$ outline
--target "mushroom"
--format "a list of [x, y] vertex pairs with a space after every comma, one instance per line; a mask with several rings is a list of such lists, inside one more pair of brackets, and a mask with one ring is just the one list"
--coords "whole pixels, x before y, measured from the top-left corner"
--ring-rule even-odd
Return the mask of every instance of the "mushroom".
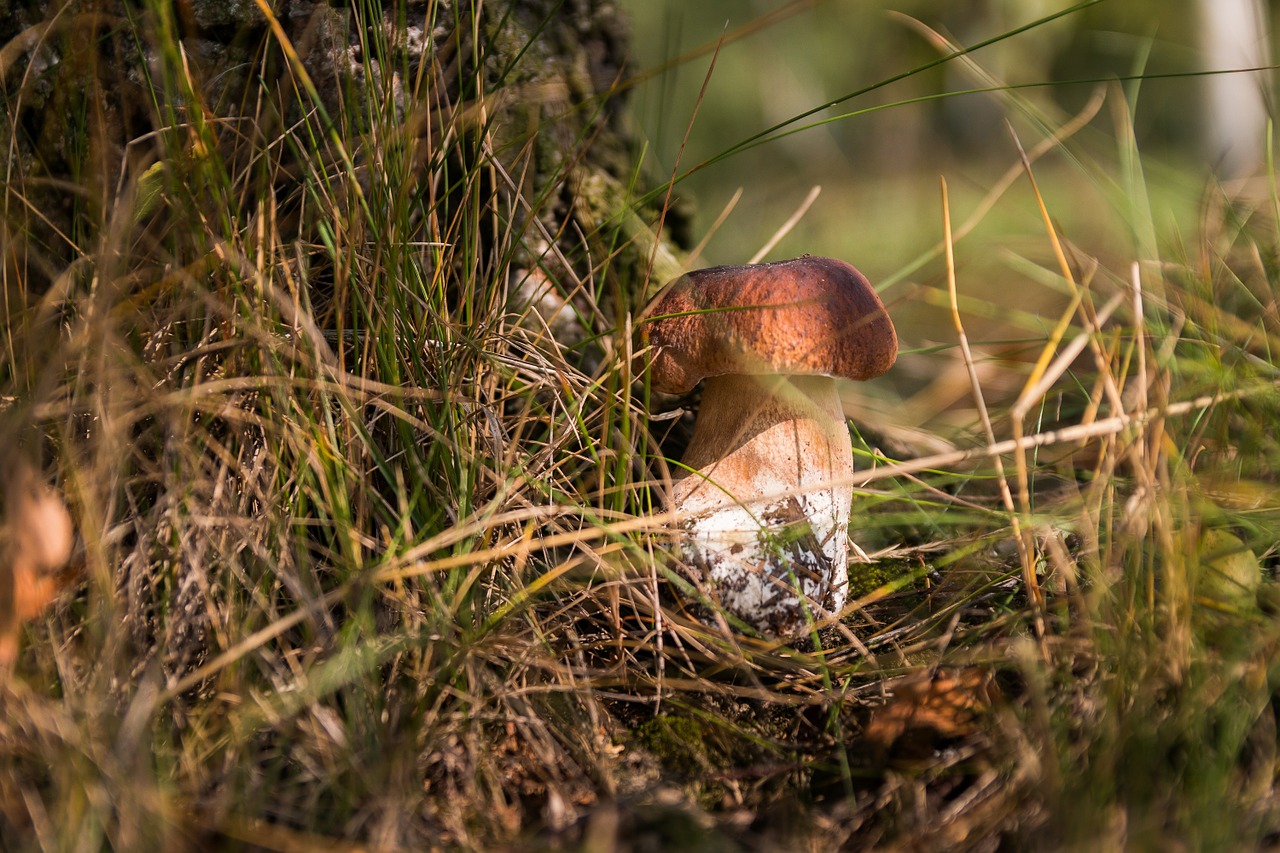
[[700, 410], [680, 471], [674, 475], [667, 506], [683, 519], [683, 557], [698, 573], [705, 591], [730, 613], [765, 634], [793, 635], [818, 619], [842, 610], [847, 596], [848, 523], [851, 505], [852, 447], [837, 388], [837, 378], [866, 380], [883, 374], [897, 358], [897, 335], [880, 299], [862, 274], [843, 260], [806, 256], [792, 260], [754, 265], [712, 267], [688, 273], [671, 284], [650, 311], [645, 327], [651, 351], [650, 384], [657, 391], [681, 395], [705, 379]]

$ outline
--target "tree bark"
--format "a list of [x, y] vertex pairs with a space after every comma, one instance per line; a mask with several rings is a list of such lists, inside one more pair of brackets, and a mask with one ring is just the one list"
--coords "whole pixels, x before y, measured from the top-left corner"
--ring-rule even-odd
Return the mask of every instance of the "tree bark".
[[[358, 101], [379, 84], [393, 91], [396, 119], [416, 142], [422, 175], [447, 134], [468, 128], [486, 138], [475, 150], [497, 165], [500, 178], [484, 190], [542, 199], [531, 227], [548, 235], [564, 235], [571, 215], [589, 237], [603, 225], [644, 241], [647, 228], [635, 219], [627, 198], [632, 157], [621, 109], [628, 29], [619, 8], [606, 0], [406, 0], [353, 9], [311, 0], [195, 0], [153, 4], [141, 12], [125, 0], [53, 1], [28, 8], [0, 3], [0, 71], [10, 104], [2, 119], [9, 138], [7, 184], [12, 201], [5, 223], [5, 261], [27, 291], [43, 292], [109, 224], [125, 187], [147, 194], [146, 170], [158, 162], [168, 167], [192, 147], [178, 125], [208, 126], [231, 170], [249, 166], [234, 150], [247, 132], [269, 138], [303, 119], [311, 94], [333, 123], [382, 106]], [[378, 167], [353, 150], [356, 172]]]

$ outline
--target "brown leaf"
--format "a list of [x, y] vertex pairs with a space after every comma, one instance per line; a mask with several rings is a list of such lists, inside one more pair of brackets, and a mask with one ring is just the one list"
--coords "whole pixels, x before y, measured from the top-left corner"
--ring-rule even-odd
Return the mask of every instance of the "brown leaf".
[[61, 585], [55, 573], [70, 559], [73, 540], [72, 520], [61, 498], [41, 482], [29, 465], [20, 462], [10, 470], [5, 492], [6, 503], [3, 533], [0, 540], [6, 545], [0, 559], [0, 666], [8, 666], [16, 658], [19, 632], [23, 623], [39, 614], [56, 595]]
[[913, 755], [921, 750], [931, 751], [943, 742], [969, 737], [978, 731], [981, 718], [992, 706], [999, 694], [991, 672], [982, 669], [970, 668], [954, 673], [940, 673], [932, 677], [903, 679], [894, 686], [890, 700], [884, 705], [876, 709], [864, 731], [864, 737], [876, 748], [886, 754], [906, 746]]

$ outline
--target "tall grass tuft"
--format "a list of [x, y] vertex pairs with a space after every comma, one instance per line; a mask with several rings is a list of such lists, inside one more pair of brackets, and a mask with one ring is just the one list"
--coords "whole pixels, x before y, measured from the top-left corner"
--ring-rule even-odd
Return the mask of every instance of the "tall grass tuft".
[[[9, 164], [5, 201], [4, 447], [41, 463], [71, 502], [80, 534], [79, 573], [63, 603], [29, 630], [20, 664], [5, 685], [4, 835], [47, 846], [181, 847], [221, 838], [285, 847], [328, 836], [395, 846], [507, 837], [537, 822], [549, 790], [570, 810], [612, 772], [597, 709], [567, 671], [564, 606], [617, 582], [623, 545], [603, 524], [647, 510], [645, 424], [638, 416], [618, 321], [636, 308], [632, 285], [612, 273], [607, 235], [574, 222], [562, 193], [610, 117], [600, 97], [570, 107], [564, 68], [540, 66], [549, 51], [538, 35], [560, 20], [443, 4], [356, 4], [349, 15], [319, 6], [301, 37], [259, 5], [259, 42], [243, 47], [242, 65], [201, 68], [189, 22], [159, 2], [108, 20], [82, 16], [31, 33], [56, 49], [75, 38], [88, 55], [81, 74], [43, 77], [32, 60], [10, 78], [8, 125], [23, 151], [37, 151], [24, 99], [41, 97], [40, 87], [82, 85], [85, 111], [66, 119], [66, 163]], [[550, 303], [578, 341], [554, 338], [541, 303]], [[93, 104], [137, 113], [130, 128], [92, 114]], [[566, 541], [560, 554], [537, 544], [558, 534]], [[61, 164], [77, 183], [53, 184]]]

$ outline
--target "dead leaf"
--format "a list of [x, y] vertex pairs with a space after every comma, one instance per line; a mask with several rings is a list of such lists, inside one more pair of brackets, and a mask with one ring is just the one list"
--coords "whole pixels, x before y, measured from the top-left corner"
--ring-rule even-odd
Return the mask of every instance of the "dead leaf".
[[894, 685], [889, 702], [876, 709], [864, 731], [864, 738], [884, 754], [906, 750], [914, 755], [921, 751], [931, 752], [944, 742], [969, 737], [979, 731], [982, 716], [991, 709], [999, 694], [991, 672], [976, 667], [949, 674], [939, 673], [931, 677], [909, 677]]
[[73, 541], [73, 527], [71, 518], [62, 499], [40, 480], [29, 464], [19, 462], [10, 469], [5, 491], [5, 518], [0, 540], [4, 547], [0, 557], [0, 667], [7, 667], [16, 659], [19, 634], [22, 624], [36, 616], [53, 600], [62, 584], [56, 574], [70, 559]]

